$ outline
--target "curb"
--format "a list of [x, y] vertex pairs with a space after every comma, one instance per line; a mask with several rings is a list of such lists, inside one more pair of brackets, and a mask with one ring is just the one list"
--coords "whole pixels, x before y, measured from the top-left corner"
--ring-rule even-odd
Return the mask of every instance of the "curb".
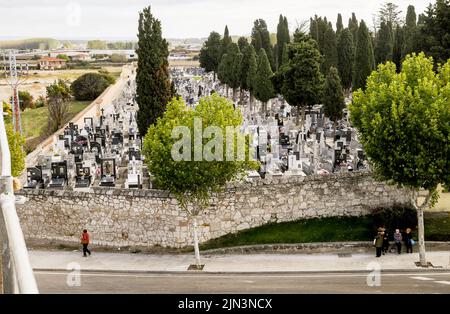
[[[311, 270], [303, 271], [299, 270], [291, 271], [245, 271], [241, 272], [231, 271], [230, 272], [224, 271], [201, 271], [195, 270], [189, 271], [185, 270], [175, 271], [162, 271], [155, 270], [151, 271], [147, 270], [109, 270], [81, 269], [80, 272], [89, 273], [99, 273], [122, 274], [154, 274], [169, 275], [173, 274], [180, 275], [194, 274], [199, 275], [256, 275], [278, 275], [301, 274], [315, 274], [319, 273], [334, 274], [343, 274], [347, 273], [364, 274], [370, 273], [373, 270], [331, 270], [309, 271]], [[427, 269], [420, 268], [416, 269], [385, 269], [381, 270], [381, 273], [387, 273], [391, 272], [398, 273], [427, 273], [434, 272], [441, 273], [450, 272], [450, 268], [437, 268]], [[69, 273], [74, 270], [60, 269], [33, 268], [33, 272], [64, 272]]]

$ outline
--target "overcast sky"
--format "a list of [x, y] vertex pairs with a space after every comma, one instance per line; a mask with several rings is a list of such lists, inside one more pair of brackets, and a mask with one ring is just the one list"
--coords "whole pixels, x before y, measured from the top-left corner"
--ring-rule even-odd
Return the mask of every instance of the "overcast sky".
[[[61, 39], [69, 38], [136, 39], [138, 12], [147, 5], [151, 5], [153, 14], [161, 20], [164, 36], [170, 38], [207, 37], [211, 29], [223, 33], [224, 26], [228, 24], [231, 35], [246, 35], [250, 33], [255, 18], [262, 18], [266, 20], [270, 31], [275, 32], [279, 14], [287, 15], [291, 30], [295, 29], [297, 23], [308, 19], [315, 14], [328, 17], [335, 24], [337, 13], [342, 13], [345, 27], [351, 12], [355, 12], [358, 19], [363, 19], [372, 26], [372, 16], [384, 1], [376, 0], [152, 0], [77, 0], [0, 0], [0, 38], [50, 37]], [[400, 6], [404, 15], [409, 4], [415, 5], [416, 13], [422, 13], [431, 0], [390, 0]]]

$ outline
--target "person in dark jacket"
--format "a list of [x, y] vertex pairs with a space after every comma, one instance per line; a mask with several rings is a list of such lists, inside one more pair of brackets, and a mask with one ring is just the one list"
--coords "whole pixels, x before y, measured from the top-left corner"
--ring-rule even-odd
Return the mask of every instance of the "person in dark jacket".
[[82, 235], [81, 239], [81, 243], [83, 247], [83, 257], [87, 257], [86, 253], [90, 254], [89, 255], [90, 257], [91, 253], [89, 249], [88, 248], [88, 247], [90, 240], [89, 235], [86, 229], [84, 229]]
[[377, 229], [379, 230], [377, 235], [374, 240], [374, 244], [376, 249], [376, 257], [380, 257], [382, 253], [383, 241], [383, 237], [384, 233], [381, 228]]
[[399, 229], [396, 229], [394, 235], [394, 240], [397, 250], [398, 254], [401, 254], [402, 240], [402, 234], [401, 234]]
[[413, 231], [409, 228], [407, 228], [404, 237], [405, 244], [407, 251], [407, 253], [413, 253], [412, 244], [411, 239], [412, 241], [412, 235], [411, 231]]
[[385, 230], [384, 228], [383, 230], [384, 234], [383, 235], [383, 241], [382, 250], [384, 256], [388, 251], [390, 243], [389, 242], [388, 234]]

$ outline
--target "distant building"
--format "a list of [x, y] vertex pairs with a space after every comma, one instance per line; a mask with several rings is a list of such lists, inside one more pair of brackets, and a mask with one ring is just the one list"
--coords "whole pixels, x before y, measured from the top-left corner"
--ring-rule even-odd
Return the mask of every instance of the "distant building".
[[89, 54], [87, 54], [81, 53], [83, 54], [78, 54], [71, 56], [72, 61], [87, 61], [91, 60], [91, 58]]
[[44, 57], [40, 59], [39, 60], [39, 69], [44, 70], [49, 70], [60, 69], [66, 66], [66, 60], [52, 57]]

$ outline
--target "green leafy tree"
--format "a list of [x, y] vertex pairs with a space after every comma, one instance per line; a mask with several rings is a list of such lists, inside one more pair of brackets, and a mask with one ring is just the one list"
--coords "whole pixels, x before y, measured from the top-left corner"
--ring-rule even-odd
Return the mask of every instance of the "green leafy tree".
[[362, 19], [357, 34], [355, 59], [353, 71], [353, 90], [356, 90], [360, 88], [365, 88], [366, 80], [368, 76], [369, 76], [373, 69], [373, 60], [372, 62], [373, 54], [371, 40], [367, 27], [364, 21]]
[[74, 96], [76, 100], [84, 101], [89, 100], [94, 100], [107, 88], [109, 84], [107, 80], [101, 74], [95, 73], [86, 73], [81, 76], [74, 81], [71, 85], [71, 89]]
[[[250, 160], [249, 146], [243, 143], [248, 143], [240, 132], [233, 133], [229, 142], [224, 139], [228, 127], [239, 129], [243, 121], [240, 109], [233, 109], [232, 102], [215, 94], [211, 96], [201, 98], [195, 109], [187, 107], [181, 98], [172, 100], [162, 118], [152, 125], [144, 139], [143, 150], [148, 169], [154, 177], [154, 182], [156, 186], [170, 191], [177, 199], [182, 210], [186, 211], [193, 225], [194, 248], [197, 266], [201, 265], [197, 229], [197, 218], [206, 209], [214, 210], [210, 205], [210, 200], [213, 193], [221, 192], [227, 182], [240, 178], [249, 169], [255, 169], [258, 165]], [[182, 154], [183, 158], [174, 158], [174, 152]], [[206, 133], [212, 128], [217, 128], [213, 133]], [[201, 124], [195, 123], [196, 118], [201, 120]], [[200, 135], [196, 131], [195, 124], [200, 130]], [[229, 152], [232, 159], [227, 158]], [[183, 145], [176, 146], [181, 141]], [[216, 158], [209, 158], [210, 154]]]
[[275, 95], [273, 84], [271, 78], [273, 75], [268, 58], [264, 49], [261, 49], [259, 53], [258, 60], [258, 64], [256, 76], [255, 95], [258, 100], [262, 102], [263, 106], [263, 112], [266, 113], [267, 111], [267, 103], [270, 99], [274, 97]]
[[56, 57], [56, 58], [61, 59], [68, 61], [70, 61], [70, 58], [65, 54], [58, 54]]
[[[360, 90], [354, 93], [354, 100], [350, 107], [351, 119], [354, 126], [358, 129], [363, 146], [372, 163], [375, 175], [378, 179], [392, 182], [411, 191], [411, 205], [417, 210], [418, 220], [420, 264], [426, 265], [424, 241], [424, 229], [423, 210], [433, 205], [439, 195], [436, 191], [439, 184], [446, 186], [450, 183], [450, 147], [449, 143], [450, 135], [450, 107], [448, 101], [450, 94], [450, 60], [444, 65], [438, 68], [438, 73], [433, 72], [433, 60], [422, 54], [409, 56], [403, 61], [401, 73], [396, 73], [396, 65], [390, 61], [384, 65], [379, 65], [378, 70], [372, 73], [368, 80], [366, 91]], [[419, 205], [417, 196], [419, 189], [423, 189], [427, 192], [424, 202]]]
[[11, 159], [11, 174], [13, 177], [17, 177], [21, 174], [25, 167], [25, 159], [26, 155], [23, 149], [25, 142], [24, 137], [20, 135], [20, 133], [14, 131], [12, 124], [9, 123], [5, 125]]
[[140, 134], [145, 135], [149, 126], [155, 123], [157, 119], [162, 116], [167, 104], [173, 96], [174, 92], [169, 76], [168, 63], [168, 44], [166, 40], [162, 38], [161, 23], [152, 15], [150, 7], [146, 7], [139, 13], [138, 34], [138, 47], [136, 51], [138, 58], [138, 66], [136, 76], [136, 97], [139, 108], [137, 115], [137, 122]]
[[107, 45], [108, 44], [104, 41], [98, 40], [90, 40], [89, 42], [88, 40], [87, 47], [88, 49], [105, 50], [108, 48]]
[[450, 57], [450, 32], [449, 28], [450, 22], [450, 0], [436, 0], [436, 3], [428, 7], [425, 13], [420, 16], [414, 41], [413, 41], [416, 46], [414, 50], [417, 52], [424, 51], [428, 56], [432, 56], [436, 64], [444, 64]]
[[67, 116], [69, 109], [69, 102], [72, 97], [72, 92], [68, 82], [61, 79], [46, 87], [47, 106], [49, 114], [48, 117], [48, 121], [46, 131], [47, 135], [52, 133], [63, 127], [66, 121]]
[[344, 96], [338, 72], [336, 68], [331, 67], [325, 81], [323, 96], [322, 103], [323, 101], [325, 115], [333, 122], [333, 138], [335, 138], [336, 126], [337, 122], [343, 117], [343, 110], [345, 107]]
[[218, 67], [220, 62], [221, 52], [221, 37], [219, 33], [215, 32], [211, 32], [208, 38], [203, 45], [201, 49], [199, 58], [200, 66], [204, 68], [206, 72], [213, 72], [214, 82], [216, 79], [216, 74], [218, 71]]
[[343, 88], [349, 92], [352, 84], [353, 71], [354, 53], [354, 44], [351, 31], [346, 27], [341, 33], [338, 39], [337, 49], [338, 55], [338, 70]]
[[294, 42], [287, 46], [287, 60], [277, 72], [274, 76], [274, 80], [279, 82], [281, 93], [286, 101], [292, 106], [297, 107], [297, 122], [299, 123], [300, 109], [302, 112], [302, 125], [305, 121], [305, 108], [311, 106], [320, 102], [323, 89], [323, 76], [320, 69], [323, 58], [318, 49], [317, 42], [311, 38], [298, 31], [294, 36]]
[[376, 43], [374, 54], [375, 54], [375, 60], [376, 64], [383, 63], [387, 61], [392, 61], [393, 53], [393, 47], [392, 30], [389, 24], [388, 24], [383, 21], [380, 25], [380, 28], [377, 34], [377, 38]]

